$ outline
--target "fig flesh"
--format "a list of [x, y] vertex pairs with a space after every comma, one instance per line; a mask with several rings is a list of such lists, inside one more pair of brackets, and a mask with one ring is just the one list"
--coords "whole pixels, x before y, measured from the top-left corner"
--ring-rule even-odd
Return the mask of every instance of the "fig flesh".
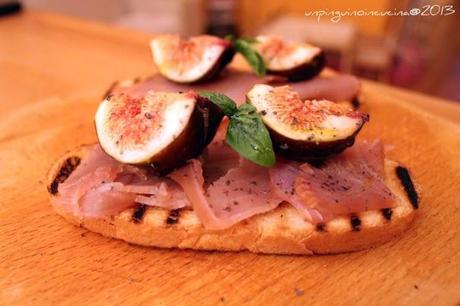
[[228, 40], [222, 39], [218, 37], [207, 35], [202, 35], [184, 39], [177, 35], [161, 35], [153, 38], [150, 44], [154, 62], [160, 73], [169, 80], [179, 83], [191, 83], [202, 82], [210, 80], [217, 76], [231, 61], [235, 53], [231, 44]]
[[290, 159], [301, 161], [321, 160], [332, 154], [339, 153], [353, 144], [355, 138], [368, 118], [367, 114], [354, 110], [349, 106], [325, 100], [302, 100], [297, 92], [293, 91], [290, 86], [274, 87], [262, 84], [257, 84], [247, 93], [247, 99], [257, 110], [262, 116], [263, 121], [268, 128], [276, 152]]
[[150, 90], [145, 96], [135, 97], [124, 94], [109, 95], [100, 105], [96, 113], [95, 122], [98, 139], [101, 146], [108, 155], [123, 163], [139, 165], [147, 165], [160, 174], [172, 170], [181, 165], [189, 159], [198, 156], [215, 135], [223, 114], [219, 108], [207, 99], [199, 96], [193, 91], [186, 93], [154, 92]]
[[272, 36], [257, 36], [255, 46], [256, 49], [263, 58], [268, 73], [285, 77], [290, 81], [298, 81], [312, 78], [319, 74], [325, 65], [325, 56], [323, 51], [319, 48], [306, 43], [297, 43], [286, 41], [278, 37]]

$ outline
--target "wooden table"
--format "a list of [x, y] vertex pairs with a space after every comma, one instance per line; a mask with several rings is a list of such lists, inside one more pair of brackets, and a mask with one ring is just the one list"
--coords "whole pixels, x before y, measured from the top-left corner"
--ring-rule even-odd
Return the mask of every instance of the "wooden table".
[[[363, 89], [366, 99], [370, 101], [377, 121], [382, 120], [376, 110], [394, 108], [389, 113], [400, 116], [407, 126], [426, 131], [427, 138], [402, 139], [395, 151], [409, 150], [414, 155], [401, 158], [410, 166], [422, 191], [422, 208], [411, 229], [401, 237], [375, 249], [350, 254], [311, 257], [258, 255], [247, 253], [226, 253], [160, 250], [133, 246], [73, 227], [53, 212], [48, 202], [44, 180], [50, 162], [72, 146], [94, 140], [91, 118], [98, 101], [112, 81], [151, 74], [154, 69], [147, 44], [149, 39], [147, 35], [94, 23], [46, 13], [28, 12], [0, 19], [0, 304], [150, 304], [291, 304], [405, 304], [409, 305], [430, 304], [454, 305], [460, 303], [460, 277], [459, 162], [447, 164], [460, 150], [460, 107], [449, 102], [365, 81]], [[385, 134], [396, 137], [406, 129], [402, 125]]]

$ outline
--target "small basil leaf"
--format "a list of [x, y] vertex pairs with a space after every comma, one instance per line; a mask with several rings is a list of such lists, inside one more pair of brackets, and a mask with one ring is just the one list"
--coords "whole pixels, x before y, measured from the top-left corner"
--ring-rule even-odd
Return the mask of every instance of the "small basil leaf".
[[249, 104], [243, 104], [238, 110], [238, 112], [231, 117], [227, 131], [226, 140], [231, 147], [241, 155], [247, 159], [259, 165], [266, 167], [270, 167], [275, 164], [276, 160], [270, 136], [261, 118], [257, 113], [255, 108]]
[[256, 38], [252, 37], [241, 37], [238, 39], [246, 42], [249, 44], [253, 44], [258, 42], [258, 40]]
[[232, 42], [235, 40], [235, 36], [233, 34], [229, 34], [225, 36], [224, 39], [229, 41]]
[[254, 71], [258, 76], [262, 76], [266, 74], [266, 68], [263, 60], [259, 53], [251, 47], [251, 43], [241, 39], [237, 39], [234, 43], [234, 46], [235, 50], [243, 56]]
[[206, 91], [201, 91], [200, 90], [199, 95], [208, 99], [213, 103], [217, 105], [223, 111], [225, 115], [229, 117], [236, 113], [237, 112], [237, 108], [236, 104], [233, 100], [226, 96], [226, 95], [214, 92]]
[[251, 104], [247, 102], [243, 104], [238, 108], [237, 115], [251, 115], [256, 114], [257, 111], [255, 107]]

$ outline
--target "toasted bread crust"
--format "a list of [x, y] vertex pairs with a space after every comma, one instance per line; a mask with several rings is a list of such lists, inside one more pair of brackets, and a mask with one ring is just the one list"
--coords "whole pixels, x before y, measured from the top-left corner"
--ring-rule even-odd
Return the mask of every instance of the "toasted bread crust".
[[[315, 225], [305, 220], [299, 212], [287, 203], [283, 203], [273, 211], [252, 217], [237, 224], [228, 229], [219, 231], [205, 230], [193, 210], [186, 209], [169, 211], [161, 208], [142, 206], [135, 209], [128, 209], [114, 217], [97, 219], [80, 218], [54, 205], [56, 212], [72, 223], [105, 236], [124, 240], [134, 244], [167, 248], [232, 251], [248, 250], [252, 252], [278, 254], [300, 254], [304, 255], [340, 253], [366, 249], [388, 241], [403, 232], [410, 224], [414, 217], [417, 203], [411, 203], [396, 170], [399, 166], [396, 162], [385, 160], [386, 183], [396, 197], [396, 206], [390, 209], [370, 211], [336, 218], [324, 224]], [[63, 176], [70, 174], [69, 167], [78, 166], [75, 161], [83, 158], [86, 151], [86, 147], [80, 147], [68, 153], [53, 164], [47, 179], [50, 196], [53, 197], [59, 183], [63, 181]]]

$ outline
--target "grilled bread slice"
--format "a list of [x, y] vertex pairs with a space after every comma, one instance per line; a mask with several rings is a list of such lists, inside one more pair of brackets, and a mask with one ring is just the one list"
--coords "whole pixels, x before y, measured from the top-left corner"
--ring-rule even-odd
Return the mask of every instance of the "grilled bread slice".
[[[108, 237], [120, 239], [138, 245], [171, 248], [206, 250], [235, 251], [248, 250], [252, 252], [276, 254], [301, 254], [305, 255], [341, 253], [369, 248], [390, 240], [407, 229], [414, 217], [418, 204], [418, 197], [407, 170], [393, 161], [385, 160], [386, 183], [396, 197], [396, 204], [393, 208], [371, 211], [338, 217], [326, 223], [315, 225], [305, 220], [299, 212], [287, 203], [283, 203], [275, 210], [249, 218], [226, 230], [216, 231], [205, 230], [194, 211], [189, 209], [169, 210], [141, 205], [136, 208], [128, 209], [116, 216], [98, 219], [80, 218], [55, 205], [53, 207], [56, 212], [72, 223]], [[84, 146], [70, 152], [54, 163], [48, 175], [48, 190], [52, 198], [58, 194], [58, 187], [73, 171], [87, 152]]]

